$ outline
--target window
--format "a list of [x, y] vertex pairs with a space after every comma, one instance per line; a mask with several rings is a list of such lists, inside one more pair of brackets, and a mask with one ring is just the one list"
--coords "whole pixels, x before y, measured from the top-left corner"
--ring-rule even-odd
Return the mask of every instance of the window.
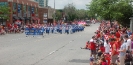
[[44, 7], [44, 0], [40, 0], [39, 2], [39, 6]]
[[32, 10], [30, 8], [32, 7], [28, 6], [28, 11]]
[[20, 4], [18, 4], [18, 13], [20, 13], [22, 9], [22, 5]]
[[37, 10], [35, 10], [37, 15], [38, 13], [38, 8], [34, 8]]
[[23, 5], [23, 17], [26, 17], [26, 5]]
[[13, 3], [13, 9], [15, 12], [16, 8], [16, 3]]
[[0, 6], [7, 6], [9, 4], [6, 2], [0, 2]]
[[25, 13], [26, 11], [26, 5], [23, 5], [23, 9]]
[[45, 23], [47, 23], [47, 20], [42, 21]]
[[35, 9], [33, 6], [31, 9], [32, 14], [33, 12], [34, 14]]
[[47, 18], [47, 13], [44, 13], [43, 17], [46, 18]]
[[31, 7], [29, 6], [27, 6], [28, 10], [27, 15], [27, 17], [30, 17], [31, 13]]
[[21, 9], [21, 5], [19, 4], [18, 4], [18, 9], [22, 10]]

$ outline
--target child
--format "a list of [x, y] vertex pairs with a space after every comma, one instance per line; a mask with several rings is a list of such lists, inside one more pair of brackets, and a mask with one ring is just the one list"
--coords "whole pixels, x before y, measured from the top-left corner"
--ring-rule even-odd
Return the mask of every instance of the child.
[[108, 65], [104, 57], [102, 57], [101, 60], [101, 65]]
[[1, 29], [0, 32], [1, 36], [2, 34], [5, 35], [6, 33], [4, 29]]
[[86, 44], [87, 45], [83, 48], [81, 46], [81, 49], [91, 49], [89, 48], [90, 46], [89, 41], [87, 41]]
[[109, 64], [112, 65], [116, 65], [113, 63]]
[[108, 64], [109, 65], [110, 65], [110, 61], [111, 59], [109, 54], [106, 54], [104, 55], [106, 60]]
[[103, 43], [101, 44], [100, 45], [100, 49], [103, 54], [105, 52], [105, 48]]
[[93, 63], [93, 65], [99, 65], [97, 63]]
[[101, 58], [102, 54], [103, 54], [101, 50], [98, 50], [98, 54], [97, 55], [99, 60]]
[[94, 65], [94, 60], [91, 56], [90, 61], [90, 65]]

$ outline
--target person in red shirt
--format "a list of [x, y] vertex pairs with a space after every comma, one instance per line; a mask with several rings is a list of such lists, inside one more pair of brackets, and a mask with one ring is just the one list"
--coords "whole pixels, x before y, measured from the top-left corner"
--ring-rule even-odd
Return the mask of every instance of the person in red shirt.
[[96, 50], [96, 44], [94, 42], [90, 42], [90, 49], [92, 50]]
[[117, 44], [119, 43], [117, 43], [115, 38], [111, 38], [113, 39], [111, 40], [113, 45], [111, 49], [112, 49], [111, 52], [111, 63], [115, 63], [117, 59], [118, 55], [118, 50], [117, 46], [118, 48]]
[[12, 26], [11, 24], [8, 24], [8, 27], [9, 29], [13, 27]]
[[119, 39], [118, 37], [116, 43], [117, 41], [117, 49], [120, 49], [121, 43], [120, 37]]
[[11, 33], [12, 25], [10, 24], [8, 24], [8, 33]]
[[113, 45], [113, 42], [111, 40], [113, 39], [109, 39], [110, 42], [109, 43], [112, 49]]
[[14, 24], [14, 27], [17, 28], [18, 28], [17, 24]]
[[14, 29], [16, 34], [18, 32], [18, 28], [17, 24], [14, 24]]
[[114, 32], [110, 32], [109, 38], [115, 38], [115, 33]]
[[117, 38], [120, 38], [120, 34], [118, 30], [117, 30], [115, 34]]
[[101, 52], [104, 53], [105, 52], [105, 48], [103, 44], [101, 44], [100, 47]]
[[96, 37], [98, 38], [102, 37], [101, 36], [100, 32], [97, 32]]
[[108, 65], [108, 63], [106, 61], [105, 57], [101, 57], [99, 64], [102, 65]]
[[90, 45], [91, 55], [92, 58], [92, 54], [96, 60], [96, 45], [95, 40], [95, 36], [93, 36], [92, 39], [92, 41], [90, 41]]
[[81, 46], [81, 49], [90, 49], [90, 46], [89, 41], [87, 41], [85, 47], [82, 48]]
[[105, 54], [105, 58], [106, 60], [108, 65], [110, 65], [110, 61], [111, 59], [109, 54]]

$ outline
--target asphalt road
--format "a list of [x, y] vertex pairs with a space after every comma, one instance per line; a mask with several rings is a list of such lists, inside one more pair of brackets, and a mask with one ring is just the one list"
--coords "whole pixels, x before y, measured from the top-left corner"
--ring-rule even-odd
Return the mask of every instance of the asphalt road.
[[99, 25], [100, 24], [93, 24], [89, 27], [87, 27], [86, 26], [85, 31], [67, 35], [68, 34], [53, 34], [45, 35], [44, 38], [42, 36], [38, 36], [32, 37], [33, 36], [26, 37], [25, 34], [11, 34], [1, 35], [0, 38], [0, 65], [87, 65], [89, 64], [89, 60], [90, 52], [89, 50], [80, 49], [80, 47], [84, 47], [86, 42], [91, 39], [91, 38], [94, 34], [94, 33]]

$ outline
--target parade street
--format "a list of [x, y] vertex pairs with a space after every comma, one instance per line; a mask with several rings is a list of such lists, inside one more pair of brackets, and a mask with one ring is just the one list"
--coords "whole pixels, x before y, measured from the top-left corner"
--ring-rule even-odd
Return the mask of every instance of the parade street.
[[53, 34], [46, 34], [45, 33], [44, 38], [41, 36], [31, 36], [25, 37], [27, 36], [23, 33], [18, 34], [11, 34], [1, 35], [0, 38], [0, 65], [89, 65], [90, 50], [81, 49], [80, 47], [84, 47], [87, 41], [91, 39], [92, 35], [94, 35], [94, 33], [99, 25], [98, 23], [95, 24], [91, 24], [91, 26], [85, 28], [85, 30], [81, 32], [77, 32], [72, 34]]

